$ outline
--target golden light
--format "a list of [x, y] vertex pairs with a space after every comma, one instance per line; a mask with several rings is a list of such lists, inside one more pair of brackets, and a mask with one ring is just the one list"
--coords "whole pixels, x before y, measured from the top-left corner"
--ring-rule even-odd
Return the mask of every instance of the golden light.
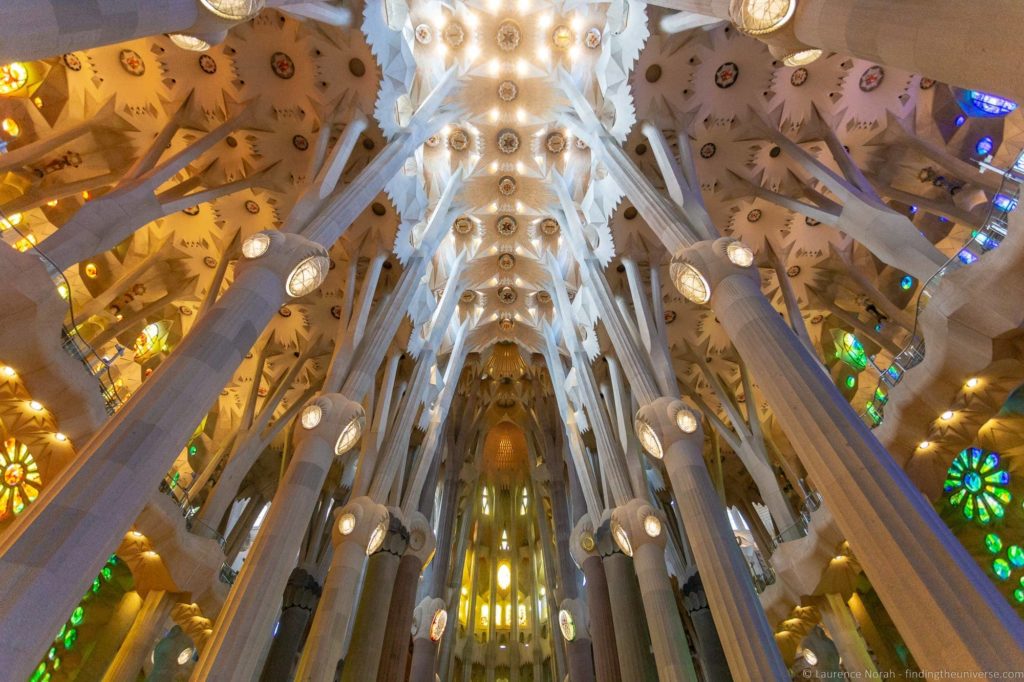
[[10, 378], [16, 376], [16, 371], [12, 367], [8, 366], [4, 366], [0, 372], [6, 377]]
[[46, 204], [47, 206], [52, 208], [57, 206], [60, 200], [54, 199], [49, 201]]
[[300, 424], [307, 430], [315, 428], [321, 421], [323, 412], [321, 406], [314, 404], [312, 404], [305, 407], [302, 411], [300, 417]]
[[339, 518], [339, 532], [344, 536], [350, 535], [356, 527], [356, 520], [354, 514], [347, 512]]
[[383, 545], [388, 528], [388, 519], [384, 518], [373, 530], [368, 541], [365, 555], [369, 556], [376, 552]]
[[951, 410], [947, 410], [940, 415], [940, 419], [943, 421], [949, 421], [954, 417], [955, 413]]
[[24, 63], [20, 62], [11, 62], [11, 63], [0, 66], [0, 95], [8, 95], [24, 87], [28, 81], [28, 71]]
[[815, 61], [821, 57], [823, 53], [821, 49], [808, 49], [795, 52], [783, 58], [783, 65], [790, 67], [795, 67], [807, 65]]
[[926, 440], [923, 440], [925, 441], [921, 441], [918, 445], [918, 449], [925, 450], [931, 447], [931, 442]]
[[335, 452], [337, 455], [341, 455], [351, 449], [360, 438], [363, 425], [363, 420], [360, 416], [349, 422], [343, 430], [336, 443]]
[[646, 516], [643, 522], [644, 529], [648, 536], [654, 538], [660, 536], [662, 529], [662, 525], [660, 520], [654, 514]]
[[690, 410], [684, 409], [680, 409], [676, 415], [676, 423], [678, 428], [685, 433], [692, 434], [697, 430], [698, 423], [695, 415]]
[[0, 217], [0, 230], [6, 230], [18, 225], [22, 222], [23, 218], [22, 213], [14, 213], [4, 217]]
[[633, 556], [633, 552], [630, 540], [627, 532], [620, 524], [612, 522], [612, 531], [613, 537], [620, 550], [627, 556], [631, 557]]
[[68, 440], [66, 435], [60, 432], [56, 432], [54, 437], [57, 441], [61, 442], [65, 442]]
[[96, 278], [98, 274], [98, 269], [96, 264], [90, 262], [85, 265], [84, 269], [86, 276], [92, 279]]
[[42, 404], [37, 401], [33, 400], [28, 403], [31, 409], [38, 412], [44, 409]]
[[968, 379], [964, 386], [968, 389], [973, 389], [977, 387], [980, 383], [980, 379], [976, 377]]
[[500, 589], [504, 591], [508, 590], [511, 584], [511, 573], [509, 564], [506, 561], [499, 564], [497, 572], [497, 582]]
[[20, 132], [20, 127], [14, 119], [10, 118], [4, 118], [0, 124], [0, 129], [11, 138], [15, 138], [19, 136]]
[[638, 419], [635, 423], [635, 431], [641, 445], [646, 452], [656, 459], [662, 459], [663, 455], [662, 446], [658, 437], [652, 426], [646, 422]]

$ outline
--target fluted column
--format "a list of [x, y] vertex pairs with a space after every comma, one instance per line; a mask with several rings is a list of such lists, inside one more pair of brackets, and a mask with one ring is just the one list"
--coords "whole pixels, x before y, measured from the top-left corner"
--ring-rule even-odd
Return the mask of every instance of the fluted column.
[[380, 661], [380, 647], [383, 641], [388, 617], [388, 609], [393, 593], [400, 560], [409, 544], [410, 535], [401, 518], [401, 511], [395, 508], [389, 508], [389, 527], [383, 544], [378, 551], [372, 554], [367, 564], [367, 572], [352, 632], [352, 640], [343, 668], [341, 682], [362, 682], [376, 679]]
[[[995, 672], [1024, 669], [1024, 635], [1018, 616], [869, 429], [762, 294], [758, 275], [738, 242], [725, 239], [700, 243], [677, 254], [672, 266], [673, 280], [692, 298], [708, 301], [745, 362], [834, 517], [922, 669]], [[690, 494], [676, 490], [681, 505]], [[702, 572], [709, 593], [712, 597], [709, 574]]]
[[302, 411], [295, 437], [296, 449], [254, 543], [219, 615], [213, 634], [193, 672], [191, 680], [235, 680], [248, 682], [256, 676], [270, 641], [274, 621], [280, 610], [283, 591], [300, 550], [316, 502], [334, 457], [345, 453], [358, 441], [363, 424], [363, 408], [338, 394], [324, 394], [311, 401]]
[[[596, 680], [600, 682], [618, 682], [621, 678], [616, 642], [616, 634], [609, 594], [609, 586], [601, 558], [591, 550], [582, 562], [581, 567], [586, 579], [587, 604]], [[593, 543], [592, 536], [588, 542]]]
[[724, 652], [708, 603], [699, 571], [690, 577], [682, 587], [684, 604], [695, 631], [697, 639], [696, 643], [701, 667], [707, 678], [716, 682], [728, 682], [732, 679]]
[[0, 587], [7, 596], [0, 604], [0, 636], [14, 662], [6, 673], [16, 678], [29, 676], [39, 651], [44, 651], [66, 616], [76, 606], [92, 579], [150, 498], [157, 485], [272, 316], [287, 299], [289, 275], [299, 262], [320, 263], [326, 275], [327, 252], [300, 236], [270, 232], [258, 234], [268, 240], [261, 256], [240, 260], [234, 282], [149, 379], [79, 453], [73, 466], [61, 474], [8, 530], [0, 545]]
[[651, 642], [644, 617], [643, 606], [631, 558], [622, 553], [611, 537], [610, 524], [606, 519], [594, 534], [597, 548], [601, 556], [608, 587], [609, 602], [614, 623], [614, 632], [621, 679], [650, 682], [657, 682], [657, 672], [650, 654]]
[[408, 682], [435, 682], [435, 671], [439, 642], [445, 633], [448, 617], [444, 601], [433, 597], [425, 597], [414, 610], [411, 632], [413, 639], [413, 651]]
[[103, 682], [135, 682], [144, 665], [146, 658], [153, 649], [163, 625], [169, 617], [171, 609], [175, 602], [172, 596], [163, 590], [150, 590], [145, 596], [141, 607], [116, 656], [103, 676]]
[[613, 510], [611, 521], [612, 535], [622, 551], [633, 558], [650, 634], [660, 682], [696, 681], [697, 677], [689, 651], [689, 647], [673, 593], [665, 562], [666, 531], [663, 516], [645, 501], [635, 499]]
[[437, 543], [428, 521], [419, 511], [413, 511], [408, 516], [409, 541], [408, 546], [400, 561], [390, 605], [388, 610], [383, 642], [379, 645], [380, 661], [376, 679], [380, 682], [404, 682], [408, 658], [410, 634], [416, 602], [416, 596], [420, 577], [427, 563], [431, 560]]
[[824, 624], [842, 659], [843, 666], [846, 671], [860, 676], [865, 679], [879, 678], [879, 671], [868, 651], [866, 643], [858, 630], [857, 623], [846, 601], [842, 595], [830, 592], [817, 602]]
[[661, 398], [639, 410], [636, 421], [637, 435], [650, 455], [663, 458], [677, 503], [680, 508], [697, 566], [701, 572], [719, 635], [734, 679], [788, 680], [789, 676], [753, 586], [746, 564], [740, 554], [723, 506], [709, 475], [702, 455], [704, 440], [699, 417], [678, 400]]
[[375, 552], [384, 541], [389, 522], [389, 514], [386, 508], [364, 496], [353, 500], [335, 512], [332, 536], [334, 551], [322, 593], [299, 664], [295, 677], [295, 682], [333, 682], [338, 662], [347, 650], [356, 603], [368, 554]]
[[311, 575], [303, 569], [296, 567], [289, 578], [285, 591], [279, 622], [261, 677], [262, 682], [275, 682], [289, 678], [311, 614], [322, 589]]

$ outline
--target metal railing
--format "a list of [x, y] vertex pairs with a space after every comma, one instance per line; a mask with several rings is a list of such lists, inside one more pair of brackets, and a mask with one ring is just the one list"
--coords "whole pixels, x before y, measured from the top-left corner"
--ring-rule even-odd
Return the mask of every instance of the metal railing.
[[812, 490], [807, 493], [799, 508], [796, 522], [790, 526], [782, 530], [772, 538], [773, 544], [773, 549], [786, 542], [799, 539], [806, 536], [811, 520], [811, 514], [821, 507], [822, 501], [820, 493]]
[[998, 247], [1007, 234], [1009, 213], [1017, 207], [1024, 175], [1024, 151], [1018, 157], [1013, 167], [1004, 171], [982, 163], [981, 166], [1001, 173], [1002, 177], [999, 189], [991, 201], [986, 219], [980, 228], [972, 231], [970, 239], [921, 287], [915, 306], [914, 323], [908, 343], [894, 356], [887, 367], [880, 367], [873, 358], [870, 363], [880, 375], [877, 384], [860, 417], [873, 429], [882, 423], [889, 390], [901, 381], [906, 371], [921, 363], [925, 356], [925, 340], [919, 330], [921, 315], [936, 292], [941, 281], [948, 273], [975, 262], [984, 254]]
[[197, 509], [192, 507], [186, 490], [170, 477], [166, 475], [159, 485], [159, 490], [174, 500], [185, 521], [186, 530], [200, 537], [215, 540], [222, 550], [226, 550], [226, 538], [212, 526], [196, 518]]

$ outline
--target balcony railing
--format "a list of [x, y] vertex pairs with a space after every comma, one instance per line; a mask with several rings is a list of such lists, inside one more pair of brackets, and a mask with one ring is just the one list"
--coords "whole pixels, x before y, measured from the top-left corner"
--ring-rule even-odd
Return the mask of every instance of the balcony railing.
[[873, 429], [882, 423], [889, 390], [901, 381], [906, 371], [921, 363], [925, 356], [925, 340], [919, 331], [921, 315], [938, 289], [940, 282], [948, 273], [975, 262], [984, 254], [998, 247], [1007, 234], [1009, 213], [1016, 209], [1020, 196], [1021, 184], [1024, 180], [1024, 151], [1018, 157], [1013, 167], [1004, 171], [982, 163], [982, 168], [996, 171], [1002, 175], [1000, 186], [989, 207], [988, 215], [981, 228], [973, 231], [969, 240], [922, 286], [915, 306], [914, 323], [909, 342], [892, 359], [888, 366], [882, 368], [872, 359], [871, 364], [879, 374], [879, 380], [860, 417]]

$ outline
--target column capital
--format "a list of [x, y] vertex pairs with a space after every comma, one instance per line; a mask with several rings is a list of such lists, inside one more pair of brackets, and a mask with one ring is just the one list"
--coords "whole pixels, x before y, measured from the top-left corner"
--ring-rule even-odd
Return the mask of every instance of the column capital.
[[611, 513], [611, 529], [613, 538], [623, 552], [631, 556], [636, 549], [647, 544], [655, 544], [661, 551], [665, 548], [667, 535], [665, 531], [666, 523], [664, 515], [644, 500], [635, 498], [616, 508]]
[[436, 538], [428, 520], [422, 513], [414, 510], [407, 515], [406, 526], [408, 533], [408, 544], [404, 554], [414, 556], [420, 560], [420, 566], [424, 569], [433, 557], [436, 549]]
[[448, 617], [445, 603], [441, 598], [427, 596], [414, 608], [411, 632], [412, 638], [429, 639], [433, 642], [439, 642], [445, 631]]
[[309, 438], [317, 438], [328, 444], [338, 457], [348, 451], [358, 442], [365, 424], [365, 416], [363, 406], [337, 393], [327, 393], [316, 396], [300, 411], [299, 422], [300, 428], [295, 431], [296, 444], [300, 444]]
[[288, 298], [296, 298], [307, 295], [319, 287], [326, 277], [330, 264], [330, 260], [324, 247], [298, 234], [286, 233], [276, 230], [266, 230], [252, 235], [244, 240], [241, 247], [242, 255], [236, 267], [238, 273], [258, 266], [269, 270], [281, 280]]
[[358, 497], [335, 512], [332, 531], [332, 541], [336, 552], [342, 543], [352, 542], [363, 548], [368, 556], [376, 551], [383, 543], [388, 530], [390, 515], [388, 509], [367, 497]]
[[670, 273], [673, 283], [683, 296], [692, 302], [703, 305], [710, 301], [717, 287], [727, 278], [733, 276], [747, 277], [760, 283], [758, 270], [752, 267], [754, 260], [753, 251], [741, 241], [728, 237], [702, 241], [677, 251], [673, 257], [670, 267]]
[[701, 425], [702, 414], [679, 399], [667, 397], [661, 397], [641, 407], [635, 417], [634, 426], [637, 437], [644, 450], [655, 459], [663, 459], [668, 451], [679, 441], [703, 443], [703, 433]]
[[595, 528], [589, 515], [585, 514], [576, 524], [570, 535], [569, 550], [575, 564], [580, 568], [587, 559], [595, 556], [600, 557], [595, 536]]
[[562, 637], [568, 642], [572, 642], [578, 639], [590, 639], [588, 614], [586, 607], [579, 599], [565, 598], [560, 602], [557, 620]]

